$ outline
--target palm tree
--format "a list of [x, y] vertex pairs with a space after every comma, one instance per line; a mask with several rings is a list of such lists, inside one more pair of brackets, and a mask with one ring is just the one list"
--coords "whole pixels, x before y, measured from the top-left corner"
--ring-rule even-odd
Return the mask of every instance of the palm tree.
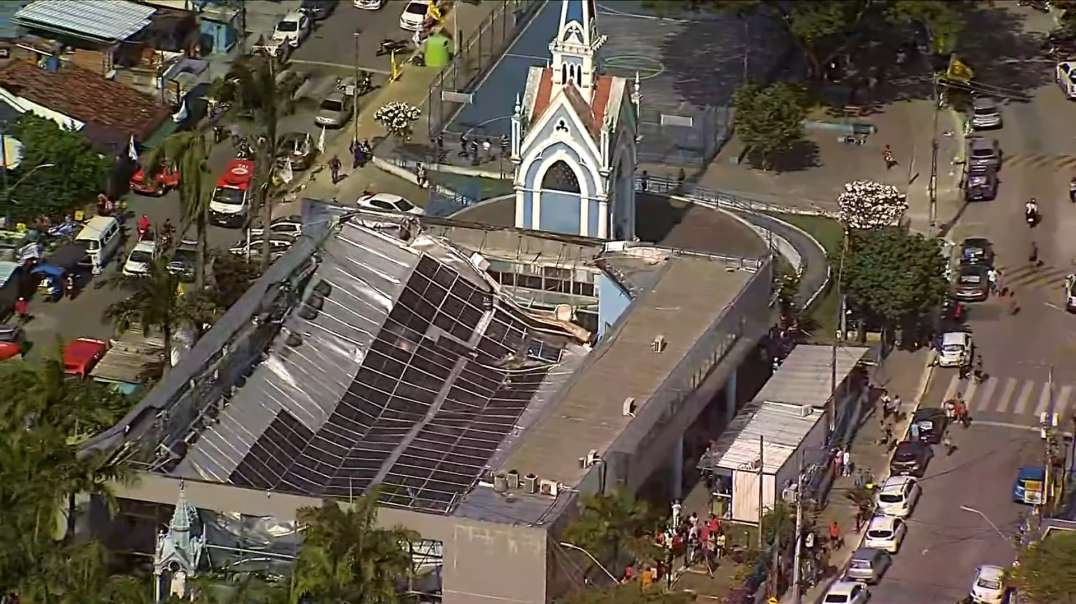
[[615, 565], [619, 563], [622, 554], [626, 552], [636, 559], [648, 559], [655, 556], [656, 548], [648, 531], [655, 524], [653, 515], [646, 502], [637, 500], [627, 490], [619, 489], [610, 494], [599, 493], [583, 496], [580, 502], [580, 514], [565, 530], [564, 536], [567, 541], [586, 550], [598, 559]]
[[116, 302], [107, 307], [104, 312], [105, 319], [112, 321], [120, 332], [135, 324], [140, 325], [146, 336], [152, 329], [159, 329], [163, 340], [165, 360], [164, 371], [168, 370], [172, 356], [172, 338], [177, 329], [186, 325], [200, 325], [205, 314], [199, 301], [203, 298], [192, 293], [180, 300], [179, 278], [167, 270], [166, 259], [159, 258], [150, 263], [148, 273], [142, 277], [133, 278], [120, 275], [114, 280], [135, 290], [128, 298]]
[[291, 595], [292, 604], [297, 604], [304, 598], [335, 604], [385, 604], [399, 601], [398, 586], [412, 574], [412, 560], [408, 545], [420, 539], [418, 534], [402, 527], [384, 528], [377, 527], [377, 504], [379, 491], [376, 487], [372, 492], [357, 498], [344, 509], [333, 501], [325, 501], [321, 507], [300, 509], [298, 513], [299, 524], [305, 527], [304, 542], [295, 565]]
[[208, 149], [203, 131], [177, 132], [166, 138], [161, 146], [153, 149], [144, 156], [143, 165], [146, 175], [154, 172], [153, 167], [166, 162], [177, 167], [180, 174], [179, 197], [185, 225], [194, 222], [198, 241], [195, 278], [196, 289], [200, 291], [204, 289], [207, 258], [207, 240], [206, 235], [209, 207], [213, 192], [213, 184], [211, 172], [208, 165]]

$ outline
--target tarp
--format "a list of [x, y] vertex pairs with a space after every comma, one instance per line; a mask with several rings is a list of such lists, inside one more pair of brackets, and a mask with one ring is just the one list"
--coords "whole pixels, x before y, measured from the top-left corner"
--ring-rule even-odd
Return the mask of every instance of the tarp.
[[60, 279], [64, 277], [67, 271], [63, 268], [47, 262], [39, 264], [32, 269], [31, 274], [38, 275], [44, 275], [51, 278]]

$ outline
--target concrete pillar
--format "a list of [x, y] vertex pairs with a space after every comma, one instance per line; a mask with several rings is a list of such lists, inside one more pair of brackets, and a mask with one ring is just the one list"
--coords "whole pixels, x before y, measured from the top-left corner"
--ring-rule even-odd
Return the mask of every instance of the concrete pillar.
[[725, 399], [725, 415], [724, 419], [726, 424], [732, 420], [736, 413], [737, 393], [737, 369], [733, 369], [726, 380], [724, 389]]
[[683, 435], [679, 435], [673, 446], [671, 469], [671, 499], [682, 499], [683, 495], [682, 490], [684, 451], [684, 444]]

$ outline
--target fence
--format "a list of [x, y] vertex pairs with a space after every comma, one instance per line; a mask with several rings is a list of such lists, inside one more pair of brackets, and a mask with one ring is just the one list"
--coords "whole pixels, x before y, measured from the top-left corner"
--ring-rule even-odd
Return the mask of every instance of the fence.
[[[428, 134], [431, 140], [445, 127], [462, 105], [452, 99], [452, 93], [472, 93], [482, 77], [502, 55], [522, 28], [545, 3], [541, 0], [501, 0], [501, 4], [482, 23], [475, 34], [458, 46], [452, 62], [439, 73], [432, 84], [427, 98], [425, 110], [428, 117]], [[450, 99], [445, 101], [446, 91]], [[458, 40], [458, 32], [453, 37]]]
[[774, 204], [731, 193], [709, 189], [695, 184], [666, 177], [665, 176], [635, 176], [635, 189], [640, 192], [667, 195], [679, 195], [691, 198], [692, 201], [701, 205], [743, 212], [763, 212], [827, 217], [836, 220], [840, 219], [839, 213], [816, 206], [809, 209], [786, 205]]
[[656, 163], [674, 165], [706, 165], [727, 141], [732, 132], [732, 108], [710, 106], [688, 111], [674, 110], [656, 105], [648, 105], [644, 96], [639, 123], [640, 143], [638, 147], [638, 155], [640, 163]]

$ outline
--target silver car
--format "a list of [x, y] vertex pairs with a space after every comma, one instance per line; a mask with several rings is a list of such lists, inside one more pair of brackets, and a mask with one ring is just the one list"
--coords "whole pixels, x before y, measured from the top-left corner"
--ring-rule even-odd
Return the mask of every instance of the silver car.
[[878, 582], [891, 564], [891, 555], [884, 551], [872, 548], [860, 548], [854, 552], [845, 575], [846, 580], [861, 581], [870, 584], [874, 584]]
[[324, 99], [320, 105], [314, 120], [316, 125], [334, 128], [338, 128], [343, 126], [351, 116], [353, 109], [352, 103], [355, 101], [352, 96], [347, 94], [343, 91], [338, 90], [331, 93]]
[[972, 103], [972, 117], [971, 121], [973, 128], [977, 129], [1000, 128], [1002, 125], [1002, 119], [997, 101], [990, 97], [975, 97]]
[[1001, 162], [1001, 151], [997, 140], [980, 137], [970, 137], [967, 143], [967, 162], [969, 169], [992, 167], [996, 170], [1000, 170]]

